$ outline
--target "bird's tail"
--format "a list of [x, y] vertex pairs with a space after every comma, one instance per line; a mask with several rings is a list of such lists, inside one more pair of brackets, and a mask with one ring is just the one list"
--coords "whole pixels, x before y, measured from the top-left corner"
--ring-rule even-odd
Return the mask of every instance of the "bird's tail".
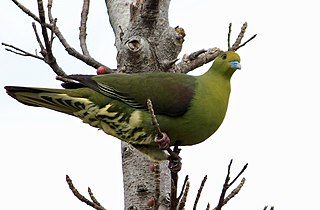
[[43, 107], [57, 111], [72, 115], [76, 112], [83, 109], [90, 103], [87, 99], [79, 97], [72, 97], [68, 95], [66, 90], [62, 89], [35, 88], [29, 87], [6, 86], [5, 88], [8, 94], [9, 95], [18, 101], [26, 105], [39, 107]]

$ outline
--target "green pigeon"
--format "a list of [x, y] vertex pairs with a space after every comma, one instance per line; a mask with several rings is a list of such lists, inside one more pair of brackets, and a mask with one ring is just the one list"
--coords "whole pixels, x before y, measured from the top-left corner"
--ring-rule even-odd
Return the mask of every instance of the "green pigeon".
[[162, 132], [169, 136], [170, 140], [169, 146], [175, 145], [179, 146], [194, 145], [202, 142], [212, 135], [219, 127], [223, 121], [226, 114], [230, 92], [230, 80], [234, 72], [240, 68], [240, 56], [233, 51], [221, 52], [207, 72], [199, 76], [193, 76], [184, 74], [164, 72], [150, 73], [122, 74], [84, 75], [71, 75], [67, 77], [78, 82], [74, 83], [67, 83], [63, 85], [64, 89], [56, 89], [10, 86], [5, 87], [8, 94], [23, 104], [38, 107], [43, 107], [74, 116], [79, 118], [85, 123], [102, 130], [106, 133], [130, 144], [153, 159], [160, 160], [168, 158], [166, 154], [155, 140], [157, 136], [147, 105], [148, 98], [152, 101], [154, 111]]

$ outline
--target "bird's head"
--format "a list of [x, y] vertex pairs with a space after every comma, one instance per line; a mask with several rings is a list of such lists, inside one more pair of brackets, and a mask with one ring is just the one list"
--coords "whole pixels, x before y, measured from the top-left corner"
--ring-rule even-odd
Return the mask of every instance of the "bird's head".
[[217, 58], [215, 60], [211, 68], [213, 69], [211, 70], [217, 71], [224, 75], [227, 75], [231, 77], [234, 72], [238, 69], [241, 69], [240, 60], [240, 56], [236, 53], [233, 51], [229, 51], [225, 52], [221, 52]]

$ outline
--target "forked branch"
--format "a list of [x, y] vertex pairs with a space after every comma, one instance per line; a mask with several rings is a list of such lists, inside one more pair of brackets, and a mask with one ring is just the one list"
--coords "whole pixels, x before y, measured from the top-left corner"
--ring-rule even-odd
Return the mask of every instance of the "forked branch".
[[97, 210], [106, 210], [97, 200], [93, 194], [90, 188], [88, 188], [88, 193], [91, 199], [91, 201], [81, 194], [79, 192], [75, 187], [72, 182], [72, 181], [68, 175], [66, 175], [66, 179], [67, 183], [68, 184], [70, 189], [75, 196], [81, 201], [92, 207]]
[[[101, 66], [105, 67], [107, 72], [110, 73], [114, 72], [112, 69], [95, 60], [94, 58], [90, 56], [87, 48], [86, 41], [86, 24], [88, 15], [89, 7], [89, 0], [84, 0], [81, 16], [80, 35], [79, 34], [80, 41], [80, 45], [83, 53], [78, 52], [75, 48], [71, 47], [63, 35], [56, 23], [57, 19], [53, 17], [51, 10], [52, 8], [52, 0], [49, 0], [47, 5], [48, 11], [48, 16], [50, 23], [45, 22], [44, 16], [44, 11], [43, 4], [42, 0], [38, 0], [38, 5], [43, 5], [39, 9], [39, 17], [33, 13], [27, 8], [18, 1], [16, 0], [12, 0], [23, 12], [32, 18], [37, 22], [41, 24], [42, 28], [44, 27], [50, 29], [52, 34], [55, 34], [58, 39], [68, 53], [72, 56], [82, 61], [88, 65], [96, 69]], [[47, 43], [46, 40], [48, 36], [43, 35], [44, 42]], [[50, 50], [47, 45], [46, 47], [47, 51]], [[59, 77], [63, 75], [57, 74]], [[50, 43], [50, 40], [47, 42]], [[46, 52], [49, 53], [51, 52]]]
[[[182, 61], [177, 64], [172, 66], [172, 68], [168, 70], [172, 72], [187, 73], [205, 64], [214, 60], [222, 51], [218, 48], [214, 47], [216, 48], [211, 48], [207, 50], [203, 49], [192, 53], [188, 55], [184, 55], [182, 59]], [[231, 24], [229, 25], [228, 38], [228, 51], [235, 51], [242, 47], [255, 38], [257, 34], [254, 35], [242, 44], [241, 45], [242, 38], [243, 38], [246, 31], [247, 25], [247, 23], [244, 23], [238, 36], [234, 44], [230, 47], [231, 28]]]
[[245, 179], [243, 178], [238, 186], [226, 197], [225, 196], [227, 191], [231, 186], [241, 175], [246, 169], [248, 165], [249, 164], [245, 164], [241, 171], [238, 174], [230, 183], [230, 173], [232, 162], [232, 160], [231, 160], [228, 166], [228, 170], [227, 175], [224, 182], [223, 187], [218, 204], [214, 209], [215, 210], [221, 210], [222, 206], [224, 205], [233, 197], [239, 192], [245, 181]]

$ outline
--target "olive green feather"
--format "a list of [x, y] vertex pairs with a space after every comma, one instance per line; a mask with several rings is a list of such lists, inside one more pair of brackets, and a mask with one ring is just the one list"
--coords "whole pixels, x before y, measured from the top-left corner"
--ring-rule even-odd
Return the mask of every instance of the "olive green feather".
[[64, 84], [65, 89], [55, 89], [9, 86], [4, 87], [9, 95], [25, 105], [43, 107], [78, 117], [84, 122], [100, 129], [107, 133], [131, 144], [154, 159], [165, 159], [166, 155], [158, 147], [154, 140], [156, 134], [147, 107], [147, 99], [151, 99], [153, 107], [162, 131], [168, 134], [171, 140], [171, 145], [193, 145], [204, 141], [218, 129], [224, 119], [227, 109], [230, 92], [230, 79], [236, 69], [240, 68], [240, 57], [234, 52], [224, 52], [217, 57], [208, 71], [200, 76], [193, 76], [175, 73], [151, 73], [129, 74], [81, 75], [72, 75], [68, 77], [79, 82]]

